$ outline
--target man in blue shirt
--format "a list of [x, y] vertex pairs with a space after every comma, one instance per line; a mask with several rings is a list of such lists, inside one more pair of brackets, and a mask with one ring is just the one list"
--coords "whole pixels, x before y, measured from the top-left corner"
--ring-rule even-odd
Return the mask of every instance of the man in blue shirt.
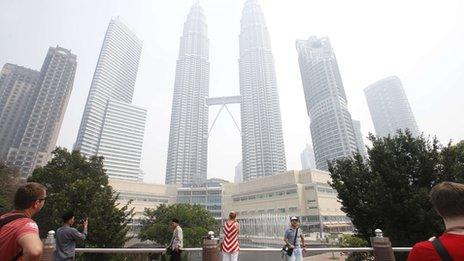
[[71, 227], [75, 222], [75, 218], [73, 212], [66, 212], [62, 217], [63, 222], [63, 226], [58, 229], [56, 233], [56, 249], [54, 255], [55, 261], [63, 261], [74, 260], [75, 256], [75, 248], [77, 240], [83, 240], [87, 237], [88, 219], [86, 218], [83, 223], [84, 229], [82, 234], [76, 229]]
[[293, 248], [293, 252], [291, 256], [287, 255], [286, 256], [288, 261], [302, 261], [303, 259], [302, 249], [306, 248], [305, 247], [304, 237], [301, 229], [300, 226], [298, 217], [294, 216], [290, 218], [291, 223], [290, 227], [286, 229], [284, 239], [285, 243], [291, 248]]

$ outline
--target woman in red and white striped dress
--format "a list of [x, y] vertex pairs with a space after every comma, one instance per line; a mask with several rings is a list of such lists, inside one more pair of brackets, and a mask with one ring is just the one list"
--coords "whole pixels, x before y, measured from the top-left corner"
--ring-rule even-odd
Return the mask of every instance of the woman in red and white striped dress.
[[232, 211], [229, 214], [229, 219], [225, 222], [223, 227], [224, 237], [222, 244], [223, 257], [222, 261], [238, 261], [239, 246], [238, 237], [240, 229], [239, 223], [235, 220], [237, 215], [236, 212]]

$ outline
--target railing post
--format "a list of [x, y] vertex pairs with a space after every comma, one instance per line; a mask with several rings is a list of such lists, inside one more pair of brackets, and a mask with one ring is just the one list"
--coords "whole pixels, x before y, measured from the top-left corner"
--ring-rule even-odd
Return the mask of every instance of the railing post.
[[393, 251], [391, 243], [388, 237], [383, 237], [383, 233], [380, 229], [376, 229], [375, 232], [375, 237], [371, 237], [371, 244], [373, 248], [374, 256], [376, 261], [395, 261], [395, 257]]
[[43, 240], [44, 247], [42, 256], [40, 260], [43, 261], [53, 261], [54, 259], [54, 252], [56, 248], [55, 236], [55, 232], [52, 230], [50, 230], [47, 235], [47, 238]]
[[214, 238], [214, 233], [213, 231], [209, 231], [207, 236], [203, 237], [203, 241], [202, 260], [205, 261], [219, 261], [219, 256], [218, 241], [220, 241], [216, 238]]

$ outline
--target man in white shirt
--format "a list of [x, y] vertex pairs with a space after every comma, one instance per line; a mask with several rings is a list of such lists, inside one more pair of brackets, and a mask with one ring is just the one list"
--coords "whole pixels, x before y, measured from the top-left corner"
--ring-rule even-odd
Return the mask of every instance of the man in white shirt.
[[183, 245], [183, 233], [182, 229], [179, 224], [179, 220], [175, 218], [173, 218], [171, 222], [171, 227], [173, 230], [173, 235], [169, 246], [168, 246], [172, 251], [172, 256], [171, 260], [174, 261], [181, 261], [180, 256], [182, 251]]

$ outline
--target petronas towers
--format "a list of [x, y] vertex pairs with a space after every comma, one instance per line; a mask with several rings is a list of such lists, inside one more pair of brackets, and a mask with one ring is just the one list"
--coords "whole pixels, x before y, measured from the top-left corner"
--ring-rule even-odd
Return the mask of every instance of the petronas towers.
[[185, 23], [183, 33], [180, 42], [179, 54], [176, 66], [176, 76], [175, 80], [172, 107], [167, 164], [166, 171], [166, 184], [200, 182], [206, 180], [207, 174], [208, 109], [205, 103], [205, 99], [209, 94], [209, 74], [210, 70], [209, 57], [209, 44], [207, 36], [207, 29], [206, 20], [202, 10], [197, 2], [192, 7]]
[[241, 109], [242, 133], [243, 177], [245, 181], [286, 171], [286, 164], [279, 101], [273, 57], [271, 50], [269, 35], [261, 9], [257, 1], [246, 1], [242, 14], [240, 38], [240, 55], [239, 62], [240, 84], [240, 93], [242, 97]]
[[[243, 170], [243, 177], [245, 181], [286, 171], [286, 164], [278, 93], [274, 65], [269, 36], [262, 11], [256, 0], [247, 0], [243, 9], [239, 41], [240, 53], [239, 62], [241, 119]], [[208, 121], [209, 78], [210, 67], [209, 58], [209, 41], [207, 37], [207, 28], [205, 16], [199, 4], [195, 2], [188, 15], [180, 42], [179, 56], [177, 61], [172, 108], [166, 176], [166, 184], [179, 183], [185, 184], [204, 181], [207, 177]], [[237, 100], [235, 95], [232, 100]]]

